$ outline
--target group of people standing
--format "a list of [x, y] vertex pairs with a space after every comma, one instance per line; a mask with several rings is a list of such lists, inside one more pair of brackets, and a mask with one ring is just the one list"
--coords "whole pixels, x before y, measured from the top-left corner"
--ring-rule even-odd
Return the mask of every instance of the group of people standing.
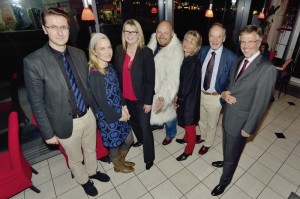
[[[91, 36], [89, 47], [89, 61], [87, 61], [84, 52], [66, 44], [69, 38], [69, 15], [58, 8], [50, 8], [42, 13], [43, 30], [50, 40], [43, 47], [24, 58], [24, 76], [28, 98], [42, 136], [47, 144], [61, 144], [67, 153], [70, 168], [76, 180], [89, 196], [96, 196], [98, 192], [90, 179], [96, 179], [106, 183], [111, 179], [105, 174], [98, 171], [95, 151], [96, 143], [96, 124], [100, 130], [103, 143], [109, 150], [109, 155], [114, 167], [115, 172], [129, 173], [134, 171], [135, 163], [125, 160], [131, 146], [143, 146], [145, 167], [148, 171], [153, 165], [155, 157], [153, 133], [154, 124], [166, 128], [166, 137], [161, 144], [169, 145], [177, 134], [177, 123], [185, 129], [184, 138], [175, 140], [180, 144], [187, 143], [183, 153], [176, 159], [183, 162], [192, 154], [196, 143], [204, 142], [198, 153], [203, 156], [213, 144], [220, 112], [223, 106], [224, 111], [223, 122], [223, 161], [212, 162], [213, 166], [224, 168], [219, 184], [211, 191], [214, 196], [222, 194], [231, 181], [242, 151], [249, 136], [253, 135], [271, 99], [276, 79], [276, 70], [271, 63], [262, 57], [258, 50], [262, 39], [261, 31], [255, 26], [249, 25], [240, 31], [241, 52], [245, 55], [240, 58], [223, 46], [226, 36], [226, 31], [222, 24], [213, 24], [209, 31], [209, 46], [202, 47], [202, 37], [196, 30], [186, 32], [182, 44], [175, 34], [171, 22], [161, 21], [146, 47], [142, 28], [136, 20], [130, 19], [125, 22], [122, 29], [122, 43], [115, 49], [115, 59], [112, 64], [113, 51], [109, 38], [102, 33], [96, 33]], [[196, 136], [196, 128], [199, 123], [201, 136]], [[134, 143], [131, 128], [135, 134], [138, 142]]]

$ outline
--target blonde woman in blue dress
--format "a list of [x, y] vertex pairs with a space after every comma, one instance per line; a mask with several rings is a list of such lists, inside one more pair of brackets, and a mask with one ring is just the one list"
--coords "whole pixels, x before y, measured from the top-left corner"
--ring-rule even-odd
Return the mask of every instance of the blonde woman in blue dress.
[[89, 58], [90, 56], [89, 64], [90, 68], [89, 79], [89, 85], [95, 100], [98, 106], [98, 123], [103, 141], [104, 146], [109, 147], [109, 155], [114, 165], [115, 172], [128, 173], [134, 171], [133, 167], [136, 163], [125, 161], [125, 158], [128, 151], [133, 142], [133, 137], [129, 123], [127, 122], [130, 118], [128, 111], [121, 93], [118, 79], [114, 70], [110, 63], [113, 53], [110, 41], [108, 37], [101, 33], [97, 33], [92, 36], [89, 47]]

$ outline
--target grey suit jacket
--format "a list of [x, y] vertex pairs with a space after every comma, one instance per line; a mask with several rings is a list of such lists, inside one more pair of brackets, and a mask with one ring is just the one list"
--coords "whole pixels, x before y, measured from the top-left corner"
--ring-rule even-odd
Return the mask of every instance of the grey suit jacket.
[[232, 70], [230, 81], [228, 89], [231, 93], [232, 96], [236, 97], [237, 102], [231, 105], [226, 103], [224, 110], [223, 122], [223, 126], [226, 132], [232, 136], [237, 137], [241, 136], [241, 131], [242, 129], [248, 133], [253, 134], [257, 128], [264, 114], [267, 109], [274, 92], [276, 79], [276, 68], [266, 59], [260, 55], [252, 61], [243, 74], [236, 80], [237, 72], [243, 57], [239, 58], [235, 66]]
[[[35, 117], [42, 136], [46, 140], [51, 138], [55, 135], [60, 138], [64, 139], [70, 137], [72, 133], [73, 127], [72, 109], [71, 108], [69, 97], [68, 87], [60, 68], [49, 48], [48, 43], [41, 48], [24, 58], [24, 76], [27, 95], [33, 113]], [[89, 103], [94, 111], [95, 107], [93, 99], [88, 89], [87, 79], [88, 77], [88, 67], [86, 58], [84, 52], [74, 47], [68, 46], [68, 50], [78, 73], [83, 86], [86, 91]]]

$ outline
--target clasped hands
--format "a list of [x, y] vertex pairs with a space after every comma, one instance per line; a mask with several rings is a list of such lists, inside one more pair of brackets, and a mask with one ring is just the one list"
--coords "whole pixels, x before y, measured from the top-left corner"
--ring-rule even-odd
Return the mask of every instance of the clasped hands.
[[154, 105], [153, 110], [155, 112], [159, 110], [163, 107], [164, 103], [164, 98], [162, 97], [158, 97]]
[[126, 105], [124, 106], [122, 106], [122, 117], [118, 120], [122, 122], [126, 122], [130, 119], [130, 115]]

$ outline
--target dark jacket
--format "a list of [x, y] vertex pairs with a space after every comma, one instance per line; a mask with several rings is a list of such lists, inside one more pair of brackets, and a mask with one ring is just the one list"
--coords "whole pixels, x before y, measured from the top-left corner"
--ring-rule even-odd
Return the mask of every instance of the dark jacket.
[[[140, 102], [147, 105], [152, 105], [153, 97], [154, 93], [155, 79], [155, 69], [153, 52], [147, 47], [141, 49], [139, 48], [137, 49], [132, 65], [130, 72], [131, 72], [132, 84], [135, 95]], [[118, 45], [116, 49], [114, 67], [116, 72], [119, 79], [121, 91], [123, 88], [123, 78], [122, 80], [123, 74], [123, 65], [126, 53], [126, 52], [122, 47], [122, 45]]]
[[[24, 58], [24, 76], [27, 95], [33, 113], [35, 117], [42, 136], [46, 140], [52, 138], [55, 134], [58, 138], [65, 139], [71, 136], [73, 128], [73, 118], [72, 109], [70, 103], [70, 96], [66, 81], [58, 64], [51, 52], [47, 43], [40, 49], [32, 53]], [[96, 108], [95, 103], [88, 87], [88, 67], [86, 58], [83, 51], [73, 47], [69, 46], [67, 47], [79, 77], [77, 81], [81, 81], [83, 86], [86, 91], [89, 103], [95, 114]]]
[[[232, 52], [223, 46], [223, 49], [220, 61], [218, 72], [217, 74], [215, 88], [218, 93], [221, 94], [227, 87], [229, 83], [230, 78], [231, 70], [234, 65], [235, 61], [236, 63], [237, 56]], [[202, 46], [199, 55], [199, 60], [202, 67], [204, 62], [208, 52], [209, 52], [210, 48], [210, 46], [204, 46], [203, 48]]]
[[182, 126], [197, 124], [200, 118], [200, 106], [201, 84], [201, 69], [200, 64], [198, 60], [198, 54], [193, 56], [189, 56], [184, 58], [181, 68], [180, 73], [180, 81], [179, 88], [177, 96], [178, 97], [177, 102], [179, 106], [177, 109], [177, 120], [179, 125]]

